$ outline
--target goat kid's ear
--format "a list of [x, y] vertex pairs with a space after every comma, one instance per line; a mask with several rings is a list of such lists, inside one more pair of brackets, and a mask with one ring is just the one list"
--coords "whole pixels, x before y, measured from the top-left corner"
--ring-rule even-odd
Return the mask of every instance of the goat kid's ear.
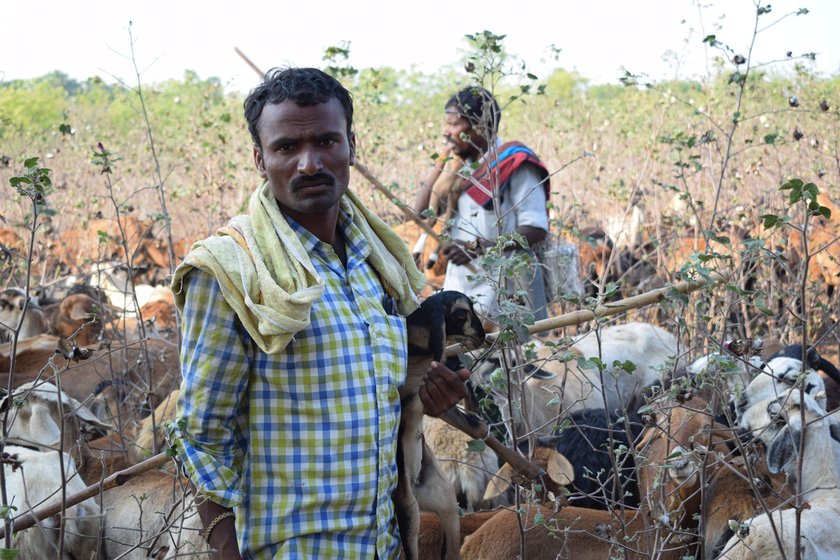
[[490, 479], [488, 483], [483, 497], [483, 501], [488, 501], [497, 498], [512, 488], [511, 480], [513, 475], [513, 469], [506, 462]]
[[789, 426], [785, 426], [773, 439], [767, 447], [766, 458], [768, 469], [771, 474], [779, 474], [787, 464], [795, 458], [798, 452], [800, 435], [799, 430], [795, 431]]

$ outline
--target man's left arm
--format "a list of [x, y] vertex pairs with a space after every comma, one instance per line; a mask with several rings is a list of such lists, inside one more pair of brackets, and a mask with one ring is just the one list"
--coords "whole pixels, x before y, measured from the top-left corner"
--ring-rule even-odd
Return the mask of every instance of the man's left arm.
[[537, 167], [529, 163], [524, 163], [512, 174], [509, 185], [512, 208], [516, 215], [516, 232], [522, 235], [528, 242], [530, 247], [537, 245], [545, 239], [549, 227], [548, 216], [546, 208], [547, 200], [543, 179], [544, 175]]

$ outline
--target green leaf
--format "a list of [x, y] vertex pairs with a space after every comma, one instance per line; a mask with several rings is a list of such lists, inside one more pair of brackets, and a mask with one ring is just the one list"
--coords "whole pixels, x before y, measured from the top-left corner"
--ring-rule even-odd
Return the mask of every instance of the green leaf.
[[780, 226], [782, 223], [778, 216], [771, 214], [761, 215], [762, 220], [764, 229], [771, 229]]
[[767, 316], [774, 316], [776, 312], [774, 312], [766, 306], [766, 302], [761, 298], [756, 298], [754, 302], [755, 307], [763, 314]]
[[468, 452], [473, 453], [482, 453], [487, 448], [486, 443], [482, 440], [471, 440], [467, 445]]
[[0, 549], [0, 560], [13, 560], [18, 557], [19, 549]]
[[771, 134], [768, 134], [764, 136], [764, 140], [765, 144], [767, 144], [774, 145], [779, 135], [775, 133]]

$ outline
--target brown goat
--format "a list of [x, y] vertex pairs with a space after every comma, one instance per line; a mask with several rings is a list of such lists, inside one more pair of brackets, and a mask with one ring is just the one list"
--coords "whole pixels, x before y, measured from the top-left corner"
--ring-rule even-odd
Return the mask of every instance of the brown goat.
[[[444, 549], [444, 533], [438, 515], [421, 512], [418, 544], [419, 560], [440, 560], [441, 553]], [[497, 510], [468, 513], [459, 518], [461, 544], [468, 535], [473, 533], [496, 514]]]
[[[613, 512], [573, 507], [565, 507], [556, 512], [545, 506], [525, 505], [525, 514], [521, 517], [514, 511], [503, 509], [486, 522], [464, 541], [461, 551], [462, 560], [509, 560], [517, 558], [532, 560], [601, 560], [618, 557], [628, 560], [648, 560], [653, 557], [662, 560], [677, 560], [688, 554], [687, 543], [675, 542], [678, 538], [658, 527], [640, 510], [629, 510]], [[524, 528], [524, 543], [521, 537], [520, 522]], [[521, 557], [523, 545], [525, 552]]]
[[65, 338], [69, 338], [75, 334], [75, 341], [78, 346], [92, 346], [97, 345], [102, 336], [103, 330], [103, 308], [95, 299], [84, 293], [69, 294], [56, 304], [44, 306], [43, 310], [49, 322], [50, 334]]
[[[425, 262], [427, 263], [434, 250], [437, 243], [427, 243], [424, 244], [422, 251], [416, 258], [418, 262], [418, 267], [424, 272], [426, 279], [426, 284], [421, 293], [421, 297], [426, 297], [432, 294], [436, 290], [442, 287], [445, 275], [448, 260], [441, 255], [431, 268], [426, 268]], [[397, 234], [406, 244], [410, 248], [415, 247], [423, 231], [414, 221], [409, 220], [395, 226], [392, 228]], [[444, 226], [444, 222], [440, 222], [433, 225], [433, 230], [440, 233]]]
[[734, 533], [729, 520], [741, 523], [765, 512], [782, 506], [786, 500], [792, 496], [793, 488], [783, 473], [771, 474], [767, 467], [763, 444], [757, 442], [745, 458], [749, 461], [750, 469], [746, 465], [743, 456], [737, 463], [718, 469], [710, 482], [703, 501], [702, 516], [703, 521], [704, 559], [711, 560], [717, 557]]
[[[133, 422], [144, 416], [143, 407], [155, 407], [165, 399], [180, 381], [180, 370], [177, 346], [165, 341], [152, 339], [145, 342], [112, 350], [97, 350], [87, 359], [77, 363], [55, 353], [60, 341], [56, 336], [52, 345], [53, 350], [35, 349], [20, 351], [16, 356], [12, 382], [13, 387], [35, 380], [55, 382], [56, 375], [60, 373], [60, 386], [69, 395], [90, 407], [99, 418], [122, 428], [125, 424]], [[0, 355], [0, 371], [10, 371], [10, 357]], [[101, 397], [94, 402], [94, 397], [103, 392], [103, 386], [112, 394], [112, 401]]]
[[653, 405], [651, 413], [655, 416], [655, 425], [647, 427], [636, 447], [640, 466], [638, 470], [640, 494], [646, 502], [649, 510], [662, 518], [667, 518], [673, 527], [688, 529], [696, 529], [701, 507], [701, 482], [711, 477], [720, 464], [714, 454], [726, 455], [729, 449], [712, 433], [729, 435], [727, 429], [714, 421], [706, 401], [693, 394], [689, 399], [679, 402], [670, 398]]

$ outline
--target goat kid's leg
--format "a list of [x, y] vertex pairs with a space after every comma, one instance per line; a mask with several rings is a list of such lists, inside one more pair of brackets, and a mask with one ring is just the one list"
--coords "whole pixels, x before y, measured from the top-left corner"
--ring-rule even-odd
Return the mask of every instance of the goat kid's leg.
[[443, 549], [440, 556], [444, 560], [460, 560], [460, 530], [459, 509], [453, 484], [444, 476], [436, 459], [424, 442], [423, 447], [422, 470], [421, 483], [415, 488], [414, 492], [421, 511], [434, 513], [439, 517], [443, 536]]
[[419, 480], [422, 464], [424, 443], [422, 439], [422, 428], [423, 406], [418, 394], [403, 400], [397, 448], [398, 482], [393, 497], [396, 516], [406, 560], [416, 560], [418, 556], [418, 546], [420, 515], [420, 510], [417, 500], [415, 488]]
[[[403, 469], [400, 467], [397, 487], [392, 496], [404, 554], [404, 560], [415, 560], [419, 559], [418, 546], [418, 540], [420, 520], [420, 510], [412, 484], [404, 475]], [[400, 454], [398, 451], [398, 459]]]

